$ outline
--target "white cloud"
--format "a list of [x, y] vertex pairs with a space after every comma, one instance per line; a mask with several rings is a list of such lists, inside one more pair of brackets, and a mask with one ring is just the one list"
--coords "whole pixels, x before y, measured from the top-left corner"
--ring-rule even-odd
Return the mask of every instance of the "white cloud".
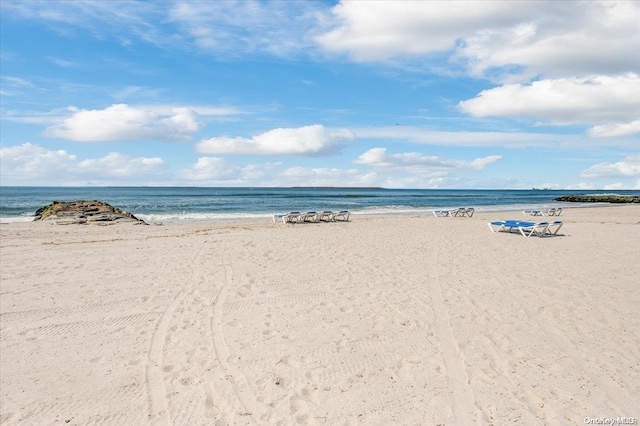
[[307, 167], [295, 166], [288, 168], [277, 175], [280, 185], [287, 186], [330, 186], [341, 187], [350, 186], [359, 187], [380, 185], [380, 179], [377, 173], [369, 171], [363, 171], [356, 169], [348, 169], [317, 167]]
[[175, 130], [161, 128], [158, 115], [148, 110], [132, 107], [126, 104], [116, 104], [102, 110], [81, 110], [72, 107], [68, 109], [73, 113], [59, 123], [46, 128], [45, 135], [75, 141], [92, 142], [115, 141], [158, 138], [167, 139], [168, 134], [176, 134]]
[[192, 166], [182, 169], [178, 176], [181, 182], [188, 185], [190, 184], [220, 186], [288, 186], [288, 183], [277, 182], [273, 177], [273, 171], [282, 164], [278, 163], [271, 163], [240, 165], [232, 163], [223, 158], [215, 157], [200, 157]]
[[136, 177], [140, 175], [144, 176], [162, 171], [165, 165], [165, 161], [158, 157], [132, 157], [115, 152], [113, 152], [101, 158], [83, 160], [78, 163], [74, 171], [85, 176], [97, 176], [101, 178], [116, 178], [120, 179]]
[[436, 53], [447, 53], [467, 66], [472, 75], [494, 75], [500, 77], [510, 74], [516, 74], [526, 77], [537, 75], [558, 76], [570, 75], [613, 74], [638, 71], [637, 47], [640, 43], [640, 4], [636, 2], [614, 1], [537, 2], [477, 1], [408, 1], [404, 2], [384, 1], [343, 1], [331, 10], [337, 27], [316, 38], [320, 46], [330, 52], [347, 54], [356, 61], [374, 61], [427, 56]]
[[[427, 128], [407, 126], [393, 126], [389, 127], [378, 127], [356, 128], [351, 129], [358, 139], [381, 139], [385, 141], [403, 141], [421, 144], [443, 146], [526, 148], [530, 147], [543, 148], [560, 148], [564, 149], [591, 146], [602, 146], [604, 142], [600, 139], [591, 139], [576, 135], [553, 134], [547, 133], [503, 132], [457, 131], [437, 131]], [[606, 146], [637, 146], [637, 140], [631, 138], [617, 137], [606, 141]]]
[[45, 59], [61, 67], [71, 67], [76, 65], [76, 64], [70, 61], [61, 58], [50, 56], [46, 56]]
[[234, 181], [242, 179], [242, 172], [241, 167], [230, 163], [221, 158], [213, 157], [200, 157], [194, 165], [190, 168], [183, 170], [181, 174], [183, 178], [187, 180], [204, 181]]
[[498, 20], [505, 19], [515, 8], [507, 3], [489, 2], [469, 2], [462, 7], [460, 2], [433, 1], [427, 2], [410, 1], [404, 2], [381, 1], [343, 2], [333, 7], [332, 12], [337, 27], [328, 32], [317, 37], [316, 41], [328, 51], [348, 54], [357, 61], [383, 60], [404, 55], [422, 55], [454, 49], [457, 39], [480, 30], [488, 24], [488, 19], [494, 17]]
[[0, 148], [0, 159], [2, 163], [1, 171], [3, 184], [13, 181], [32, 180], [36, 181], [48, 178], [53, 178], [57, 175], [66, 172], [70, 166], [77, 163], [77, 156], [70, 154], [63, 150], [52, 151], [28, 142], [21, 145], [3, 148]]
[[183, 140], [187, 139], [201, 128], [201, 121], [199, 117], [237, 114], [242, 113], [234, 108], [203, 106], [183, 106], [161, 105], [131, 106], [126, 104], [115, 104], [101, 110], [84, 110], [73, 107], [67, 109], [67, 116], [59, 119], [44, 131], [47, 136], [82, 142], [102, 142], [144, 140]]
[[587, 178], [612, 178], [616, 179], [623, 178], [627, 179], [640, 177], [640, 155], [628, 155], [621, 161], [613, 163], [600, 163], [593, 166], [582, 172], [581, 176]]
[[4, 96], [18, 96], [22, 94], [22, 90], [27, 89], [35, 89], [36, 87], [34, 83], [28, 80], [18, 77], [6, 76], [2, 76], [0, 79], [0, 93]]
[[603, 137], [622, 136], [640, 133], [640, 120], [636, 120], [629, 123], [625, 123], [621, 124], [617, 123], [604, 125], [595, 126], [590, 129], [587, 134], [592, 137]]
[[42, 22], [59, 35], [68, 37], [73, 36], [76, 29], [82, 29], [94, 37], [100, 39], [112, 37], [118, 40], [124, 45], [128, 45], [132, 37], [161, 46], [170, 43], [173, 37], [163, 35], [156, 23], [165, 20], [166, 8], [163, 2], [120, 1], [116, 2], [84, 1], [40, 2], [2, 1], [3, 15], [14, 15], [21, 18]]
[[[483, 91], [477, 97], [459, 103], [459, 110], [475, 117], [523, 117], [558, 125], [615, 123], [617, 128], [640, 117], [640, 75], [630, 73], [616, 77], [598, 76], [587, 78], [572, 78], [536, 81], [528, 85], [515, 84], [507, 85]], [[592, 130], [601, 137], [606, 130]], [[633, 126], [627, 126], [627, 130], [633, 130]]]
[[466, 38], [456, 53], [457, 57], [466, 59], [471, 74], [477, 76], [491, 74], [499, 70], [498, 77], [510, 74], [521, 74], [524, 78], [542, 74], [548, 77], [603, 75], [615, 75], [627, 72], [639, 72], [640, 66], [635, 58], [640, 40], [640, 27], [636, 24], [640, 18], [640, 6], [637, 2], [601, 0], [600, 1], [532, 2], [527, 4], [516, 2], [506, 2], [521, 10], [510, 16], [516, 19], [505, 26], [493, 25]]
[[336, 153], [342, 148], [344, 141], [355, 138], [352, 132], [342, 129], [333, 130], [317, 124], [298, 128], [277, 128], [255, 136], [251, 138], [232, 137], [216, 137], [199, 142], [195, 147], [198, 152], [210, 154], [233, 154], [256, 155], [326, 155]]
[[28, 80], [18, 77], [7, 76], [3, 76], [2, 75], [1, 80], [3, 84], [12, 87], [26, 87], [33, 88], [35, 87], [34, 83]]
[[169, 12], [168, 20], [176, 24], [183, 37], [202, 49], [222, 55], [231, 56], [248, 53], [255, 54], [267, 54], [284, 57], [293, 55], [311, 46], [312, 42], [305, 37], [306, 33], [317, 25], [317, 13], [324, 6], [315, 2], [266, 2], [251, 0], [241, 1], [193, 2], [182, 1], [174, 3]]
[[30, 143], [26, 143], [19, 145], [0, 149], [0, 158], [2, 162], [1, 177], [3, 184], [58, 185], [76, 185], [88, 182], [104, 184], [122, 183], [133, 184], [146, 184], [152, 179], [164, 177], [166, 166], [165, 161], [158, 157], [133, 157], [117, 153], [111, 153], [103, 157], [80, 160], [76, 155], [70, 154], [63, 150], [52, 150]]
[[372, 148], [359, 156], [354, 162], [360, 164], [381, 168], [401, 168], [413, 171], [436, 171], [451, 169], [466, 169], [480, 171], [490, 164], [499, 161], [502, 157], [498, 155], [490, 156], [476, 159], [472, 161], [444, 159], [436, 156], [429, 156], [415, 152], [392, 154], [388, 154], [386, 148]]

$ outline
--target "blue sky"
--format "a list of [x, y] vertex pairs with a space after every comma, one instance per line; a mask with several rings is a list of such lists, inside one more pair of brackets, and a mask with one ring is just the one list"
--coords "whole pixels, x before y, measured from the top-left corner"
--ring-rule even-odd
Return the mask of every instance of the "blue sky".
[[2, 1], [1, 7], [1, 128], [0, 180], [2, 185], [312, 186], [379, 186], [391, 188], [495, 188], [640, 189], [640, 1], [423, 2], [419, 1], [98, 1]]

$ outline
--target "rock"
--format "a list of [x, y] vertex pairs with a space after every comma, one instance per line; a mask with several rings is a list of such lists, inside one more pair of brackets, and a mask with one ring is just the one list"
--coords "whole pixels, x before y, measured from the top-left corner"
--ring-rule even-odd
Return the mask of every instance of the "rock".
[[554, 201], [573, 202], [589, 202], [612, 203], [640, 203], [640, 196], [630, 196], [610, 194], [608, 195], [574, 195], [562, 196], [554, 199]]
[[34, 221], [39, 221], [52, 220], [61, 225], [76, 224], [110, 224], [123, 222], [137, 224], [147, 224], [142, 220], [137, 218], [131, 213], [121, 210], [106, 203], [96, 200], [91, 201], [79, 200], [78, 201], [66, 202], [55, 201], [51, 204], [39, 208], [35, 213], [35, 217]]

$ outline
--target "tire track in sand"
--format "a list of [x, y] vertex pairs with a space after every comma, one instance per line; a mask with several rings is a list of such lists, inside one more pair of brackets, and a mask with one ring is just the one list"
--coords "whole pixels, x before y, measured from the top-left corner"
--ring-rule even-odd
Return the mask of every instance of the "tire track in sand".
[[166, 389], [163, 378], [162, 366], [164, 357], [164, 347], [170, 322], [174, 317], [176, 308], [185, 298], [189, 292], [188, 290], [197, 279], [200, 274], [200, 259], [205, 248], [201, 248], [197, 253], [193, 261], [193, 271], [191, 275], [162, 314], [154, 330], [148, 354], [148, 360], [146, 372], [146, 377], [149, 402], [149, 419], [152, 425], [171, 425], [171, 418]]
[[620, 413], [636, 413], [638, 406], [627, 393], [624, 388], [610, 385], [611, 379], [607, 378], [602, 372], [593, 366], [594, 364], [588, 361], [562, 331], [555, 326], [549, 321], [535, 312], [531, 305], [521, 296], [515, 292], [510, 290], [510, 286], [505, 283], [497, 269], [487, 262], [487, 268], [491, 274], [493, 279], [505, 290], [510, 297], [520, 305], [523, 311], [529, 319], [537, 323], [540, 328], [551, 340], [557, 348], [561, 348], [562, 352], [568, 355], [571, 359], [604, 393], [611, 404], [618, 409]]
[[429, 292], [431, 296], [436, 328], [440, 345], [440, 349], [446, 369], [447, 380], [456, 424], [464, 425], [481, 424], [481, 414], [476, 406], [473, 392], [470, 386], [465, 364], [460, 357], [459, 350], [450, 322], [450, 317], [443, 298], [438, 269], [439, 244], [432, 244], [427, 250], [429, 254], [428, 272]]
[[218, 362], [222, 367], [227, 379], [232, 385], [238, 399], [244, 411], [241, 415], [251, 420], [254, 424], [258, 424], [258, 420], [264, 417], [264, 411], [258, 402], [248, 383], [246, 378], [239, 368], [228, 361], [231, 354], [228, 346], [225, 341], [223, 323], [222, 317], [225, 309], [225, 305], [230, 285], [233, 280], [233, 271], [229, 263], [226, 247], [222, 252], [222, 261], [225, 271], [225, 282], [220, 291], [214, 304], [211, 325], [214, 354]]

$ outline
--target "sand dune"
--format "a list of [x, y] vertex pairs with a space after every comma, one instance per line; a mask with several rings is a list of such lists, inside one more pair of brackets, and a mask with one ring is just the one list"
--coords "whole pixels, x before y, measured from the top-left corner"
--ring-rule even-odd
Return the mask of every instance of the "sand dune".
[[204, 223], [158, 226], [64, 226], [47, 223], [18, 223], [1, 225], [0, 363], [0, 419], [2, 424], [137, 424], [178, 425], [401, 424], [405, 425], [536, 424], [584, 424], [585, 417], [640, 417], [640, 279], [640, 206], [564, 209], [561, 236], [542, 238], [488, 232], [487, 220], [523, 217], [521, 213], [477, 213], [471, 218], [436, 218], [432, 216], [353, 216], [351, 222], [289, 225], [268, 222]]

